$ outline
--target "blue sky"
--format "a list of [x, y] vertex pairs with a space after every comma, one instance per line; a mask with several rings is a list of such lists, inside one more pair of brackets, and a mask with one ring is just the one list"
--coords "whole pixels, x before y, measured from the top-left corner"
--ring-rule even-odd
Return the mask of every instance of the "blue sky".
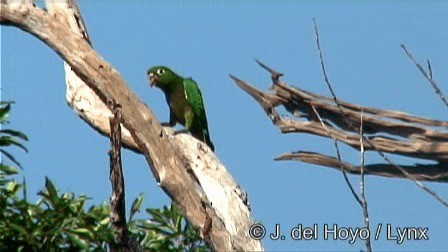
[[[240, 185], [248, 192], [254, 219], [261, 221], [271, 233], [278, 222], [284, 233], [299, 224], [306, 226], [318, 225], [319, 238], [311, 241], [263, 240], [266, 250], [364, 250], [364, 243], [359, 240], [353, 244], [339, 240], [324, 240], [322, 235], [324, 224], [355, 228], [363, 226], [362, 213], [339, 172], [298, 162], [274, 162], [273, 158], [282, 153], [299, 150], [316, 151], [335, 156], [332, 142], [318, 137], [305, 135], [283, 135], [274, 127], [256, 102], [237, 87], [227, 74], [233, 74], [264, 90], [270, 85], [270, 78], [252, 59], [257, 58], [285, 74], [284, 80], [288, 83], [319, 94], [329, 95], [321, 74], [312, 26], [312, 17], [317, 18], [328, 74], [339, 98], [350, 102], [367, 106], [398, 110], [433, 119], [446, 120], [447, 112], [428, 84], [399, 47], [403, 42], [419, 61], [431, 60], [434, 76], [447, 94], [448, 58], [448, 7], [446, 2], [419, 3], [415, 1], [396, 4], [379, 3], [266, 1], [256, 4], [248, 1], [242, 2], [148, 2], [138, 1], [125, 4], [81, 1], [80, 7], [95, 49], [119, 71], [129, 86], [153, 110], [160, 121], [168, 121], [168, 108], [160, 90], [149, 88], [145, 74], [148, 67], [161, 64], [169, 66], [183, 76], [192, 77], [200, 84], [205, 100], [210, 131], [218, 156]], [[63, 66], [60, 58], [37, 39], [15, 28], [1, 26], [1, 100], [14, 100], [10, 127], [25, 132], [29, 137], [29, 153], [13, 152], [23, 165], [30, 199], [36, 200], [36, 192], [44, 186], [44, 176], [51, 177], [62, 192], [71, 191], [92, 197], [91, 203], [96, 204], [108, 200], [110, 195], [108, 156], [109, 141], [95, 132], [72, 112], [66, 104]], [[448, 231], [448, 210], [410, 182], [400, 179], [368, 177], [366, 193], [373, 230], [380, 224], [390, 224], [395, 228], [415, 227], [428, 228], [429, 241], [405, 241], [401, 244], [386, 239], [384, 231], [372, 245], [374, 250], [445, 250]], [[157, 185], [142, 156], [125, 151], [123, 156], [128, 205], [140, 192], [145, 194], [145, 207], [159, 207], [169, 203], [169, 199]], [[356, 164], [360, 154], [347, 147], [341, 147], [342, 158]], [[448, 186], [437, 183], [426, 183], [444, 198], [448, 198]], [[380, 162], [376, 154], [367, 154], [367, 163]], [[390, 155], [396, 161], [407, 164], [416, 161]], [[359, 177], [350, 176], [357, 190]]]

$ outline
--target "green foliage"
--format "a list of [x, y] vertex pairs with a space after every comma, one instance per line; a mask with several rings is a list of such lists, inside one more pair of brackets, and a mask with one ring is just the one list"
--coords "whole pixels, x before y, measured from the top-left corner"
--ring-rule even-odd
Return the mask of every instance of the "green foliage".
[[[27, 141], [28, 139], [26, 135], [18, 131], [13, 130], [9, 129], [3, 129], [3, 126], [0, 130], [0, 153], [12, 162], [19, 167], [21, 167], [20, 163], [7, 151], [4, 148], [6, 147], [15, 146], [27, 151], [27, 149], [18, 141], [22, 140]], [[12, 102], [6, 102], [0, 101], [0, 125], [4, 125], [9, 123], [8, 119], [11, 106]], [[17, 173], [14, 167], [4, 164], [2, 159], [1, 166], [2, 170], [8, 170], [8, 174], [12, 172], [13, 173]], [[2, 175], [0, 174], [0, 180]]]
[[[25, 187], [25, 183], [17, 183], [11, 179], [0, 187], [0, 251], [54, 251], [65, 250], [106, 251], [108, 244], [114, 244], [113, 231], [110, 227], [109, 216], [109, 205], [105, 203], [98, 206], [92, 206], [88, 210], [84, 210], [87, 197], [83, 195], [77, 197], [72, 193], [60, 194], [52, 182], [46, 177], [45, 188], [37, 194], [41, 197], [35, 205], [18, 196]], [[201, 239], [197, 230], [192, 227], [182, 216], [179, 211], [173, 204], [162, 208], [146, 209], [148, 219], [130, 219], [128, 226], [132, 238], [136, 239], [142, 248], [146, 250], [157, 251], [209, 251], [208, 247]], [[131, 212], [138, 212], [143, 201], [143, 195], [135, 199]]]
[[71, 250], [69, 249], [100, 251], [106, 250], [108, 243], [113, 243], [113, 235], [109, 228], [108, 209], [108, 205], [92, 206], [85, 212], [84, 207], [87, 197], [83, 196], [75, 197], [73, 193], [58, 194], [56, 189], [51, 181], [46, 177], [45, 189], [37, 193], [41, 197], [36, 204], [30, 203], [18, 196], [20, 190], [25, 188], [25, 183], [21, 184], [17, 183], [11, 179], [5, 186], [0, 187], [0, 251], [38, 251]]
[[[134, 237], [138, 237], [139, 244], [146, 250], [155, 251], [207, 251], [211, 250], [207, 246], [201, 239], [197, 230], [191, 226], [181, 214], [178, 208], [173, 203], [169, 207], [165, 206], [161, 209], [146, 209], [149, 219], [130, 220], [128, 224], [130, 231], [133, 233]], [[138, 197], [134, 202], [140, 201]]]
[[[52, 181], [46, 177], [45, 184], [45, 189], [38, 192], [39, 200], [35, 203], [31, 203], [26, 200], [26, 182], [18, 183], [13, 176], [19, 174], [19, 169], [11, 165], [7, 165], [2, 162], [0, 166], [0, 251], [106, 251], [109, 245], [115, 245], [113, 231], [110, 227], [109, 214], [109, 205], [105, 203], [85, 209], [85, 205], [88, 197], [84, 195], [76, 196], [72, 193], [59, 193]], [[143, 203], [143, 196], [141, 195], [134, 200], [131, 208], [128, 226], [132, 238], [136, 240], [144, 250], [171, 251], [208, 251], [206, 244], [201, 240], [197, 230], [190, 226], [174, 205], [160, 209], [146, 209], [148, 219], [133, 219]], [[1, 153], [19, 168], [21, 164], [9, 153], [2, 148], [6, 147], [15, 146], [27, 151], [25, 147], [17, 141], [28, 139], [23, 133], [8, 129], [0, 131], [0, 141]], [[11, 103], [0, 102], [0, 123], [6, 125]]]

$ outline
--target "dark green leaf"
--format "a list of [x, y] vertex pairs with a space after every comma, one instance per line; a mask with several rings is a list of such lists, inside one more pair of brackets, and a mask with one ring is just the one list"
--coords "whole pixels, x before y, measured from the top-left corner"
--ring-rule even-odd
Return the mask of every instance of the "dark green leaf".
[[14, 167], [2, 164], [0, 164], [0, 171], [4, 172], [7, 175], [14, 175], [20, 173], [18, 172], [20, 171], [15, 168]]
[[166, 225], [167, 223], [166, 219], [163, 217], [162, 212], [161, 210], [157, 209], [146, 209], [147, 212], [153, 217], [152, 220], [160, 224], [162, 224]]
[[21, 235], [26, 236], [27, 236], [28, 233], [25, 228], [22, 227], [22, 226], [15, 223], [10, 222], [9, 225], [12, 229], [20, 233]]
[[182, 233], [182, 221], [183, 217], [180, 215], [176, 216], [177, 219], [175, 223], [175, 227], [177, 228], [176, 232], [178, 233]]
[[26, 135], [19, 131], [12, 130], [8, 129], [3, 129], [5, 130], [0, 130], [0, 133], [5, 134], [6, 134], [19, 138], [23, 140], [28, 141], [28, 139]]
[[133, 220], [132, 219], [135, 214], [135, 213], [139, 211], [142, 203], [143, 201], [143, 194], [141, 194], [133, 201], [132, 206], [130, 211], [130, 215], [129, 220]]
[[[11, 107], [10, 103], [6, 103], [8, 104], [5, 106], [0, 108], [0, 121], [2, 122], [8, 118], [9, 116], [9, 112]], [[3, 105], [2, 103], [1, 105]]]
[[27, 189], [26, 180], [24, 176], [23, 177], [23, 181], [22, 185], [23, 191], [23, 199], [26, 203], [27, 199]]
[[13, 138], [9, 136], [1, 136], [0, 139], [0, 146], [9, 146], [14, 145], [22, 149], [26, 152], [28, 152], [27, 148], [25, 146], [18, 142]]
[[47, 190], [49, 198], [50, 199], [52, 203], [57, 204], [58, 202], [58, 197], [57, 192], [54, 186], [54, 185], [48, 177], [45, 177], [45, 187]]
[[68, 238], [79, 248], [83, 250], [87, 250], [88, 248], [88, 247], [85, 241], [81, 239], [76, 235], [75, 234], [67, 233]]
[[78, 235], [88, 240], [93, 240], [94, 238], [94, 236], [91, 231], [85, 228], [80, 228], [72, 230], [70, 232]]
[[0, 153], [2, 153], [10, 160], [20, 168], [22, 168], [21, 164], [9, 153], [8, 152], [3, 150], [4, 149], [0, 149]]

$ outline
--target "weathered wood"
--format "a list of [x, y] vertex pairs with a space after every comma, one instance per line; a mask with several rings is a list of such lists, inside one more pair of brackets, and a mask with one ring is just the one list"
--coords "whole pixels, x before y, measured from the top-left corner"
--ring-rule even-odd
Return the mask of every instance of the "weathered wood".
[[[339, 107], [335, 102], [333, 98], [319, 95], [288, 85], [277, 78], [272, 77], [276, 72], [263, 64], [262, 67], [270, 71], [273, 82], [271, 88], [272, 92], [261, 91], [241, 79], [231, 76], [238, 86], [254, 98], [264, 110], [275, 126], [279, 128], [282, 133], [307, 133], [328, 138], [332, 136], [338, 141], [342, 142], [357, 150], [361, 149], [359, 132], [355, 132], [354, 129], [359, 129], [362, 113], [364, 135], [369, 141], [364, 142], [365, 151], [378, 151], [396, 154], [416, 158], [434, 161], [438, 164], [430, 165], [409, 165], [401, 166], [414, 177], [419, 180], [447, 182], [448, 168], [448, 122], [416, 117], [397, 111], [391, 111], [374, 108], [364, 107], [339, 100]], [[280, 156], [275, 160], [297, 160], [339, 169], [340, 164], [336, 159], [317, 153], [298, 152]], [[366, 174], [406, 178], [408, 177], [391, 164], [366, 165]], [[277, 106], [282, 106], [292, 115], [288, 116], [280, 116], [276, 110]], [[359, 173], [359, 167], [343, 163], [349, 173]], [[326, 125], [327, 130], [322, 126], [312, 108], [314, 107]]]
[[121, 107], [110, 100], [110, 108], [113, 113], [113, 117], [110, 118], [110, 127], [111, 131], [110, 142], [111, 144], [109, 152], [110, 164], [110, 178], [112, 191], [110, 201], [110, 220], [111, 226], [114, 231], [117, 247], [114, 245], [109, 245], [110, 250], [114, 252], [117, 251], [135, 251], [131, 248], [130, 243], [129, 232], [127, 227], [126, 218], [125, 195], [125, 188], [124, 177], [122, 169], [121, 149], [122, 145], [121, 136], [121, 128], [120, 124], [121, 118]]
[[[353, 165], [346, 162], [339, 163], [337, 158], [313, 152], [299, 151], [300, 152], [285, 153], [275, 158], [276, 161], [284, 161], [293, 160], [323, 166], [340, 170], [341, 164], [347, 173], [358, 175], [361, 173], [360, 166]], [[448, 170], [447, 168], [448, 164], [439, 163], [437, 164], [430, 164], [402, 165], [400, 166], [415, 178], [421, 181], [440, 182], [448, 183]], [[396, 169], [392, 165], [386, 164], [371, 164], [367, 165], [364, 165], [365, 175], [376, 175], [385, 177], [406, 178], [403, 173]]]

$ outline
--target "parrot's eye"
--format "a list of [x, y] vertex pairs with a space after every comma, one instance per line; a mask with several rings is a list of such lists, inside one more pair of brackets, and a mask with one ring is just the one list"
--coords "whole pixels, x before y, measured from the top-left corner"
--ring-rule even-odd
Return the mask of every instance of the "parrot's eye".
[[166, 71], [162, 68], [161, 68], [157, 70], [157, 74], [159, 75], [163, 75], [165, 72]]

